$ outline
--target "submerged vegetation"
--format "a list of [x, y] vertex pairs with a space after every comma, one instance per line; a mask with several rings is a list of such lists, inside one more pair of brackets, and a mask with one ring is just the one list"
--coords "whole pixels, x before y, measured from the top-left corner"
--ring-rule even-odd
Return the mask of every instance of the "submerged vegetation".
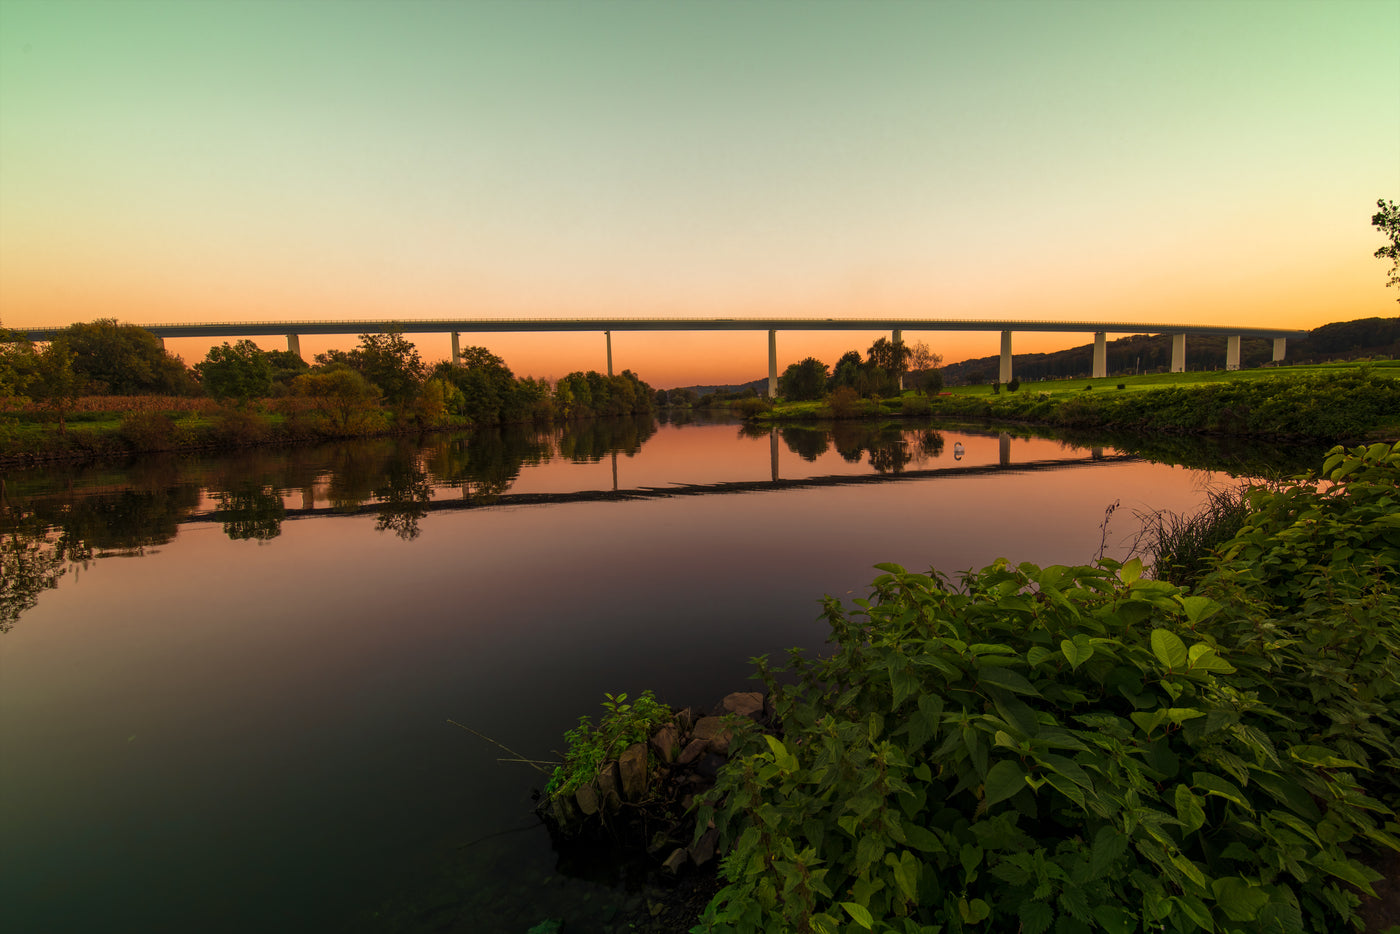
[[748, 730], [699, 815], [721, 831], [725, 887], [709, 906], [698, 930], [832, 932], [1298, 932], [1354, 928], [1359, 898], [1379, 876], [1365, 862], [1378, 850], [1400, 850], [1395, 812], [1400, 803], [1400, 444], [1330, 451], [1321, 476], [1247, 489], [1238, 531], [1189, 568], [1170, 546], [1161, 552], [1154, 580], [1138, 560], [1074, 567], [995, 564], [957, 580], [883, 564], [869, 600], [825, 601], [833, 654], [813, 661], [794, 651], [786, 670], [757, 661], [782, 725], [779, 736]]

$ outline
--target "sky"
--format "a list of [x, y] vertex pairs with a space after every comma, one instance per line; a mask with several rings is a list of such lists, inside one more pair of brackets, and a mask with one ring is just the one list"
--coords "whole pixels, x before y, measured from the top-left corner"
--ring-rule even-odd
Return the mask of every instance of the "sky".
[[[1104, 320], [1310, 328], [1332, 321], [1400, 313], [1375, 249], [1386, 242], [1369, 223], [1378, 199], [1400, 200], [1400, 0], [1349, 2], [736, 2], [531, 2], [219, 0], [0, 0], [0, 325], [35, 328], [112, 317], [128, 323], [470, 317], [906, 317]], [[765, 333], [614, 333], [613, 360], [658, 387], [749, 380], [767, 373]], [[548, 377], [606, 365], [602, 334], [462, 335], [502, 356], [518, 374]], [[779, 332], [779, 367], [811, 355], [828, 362], [881, 336], [874, 332]], [[998, 352], [996, 333], [905, 332], [951, 361]], [[1085, 344], [1090, 336], [1017, 334], [1017, 353]], [[428, 361], [449, 355], [447, 335], [413, 337]], [[356, 343], [352, 336], [301, 339], [303, 355]], [[202, 360], [209, 342], [169, 340], [188, 363]]]

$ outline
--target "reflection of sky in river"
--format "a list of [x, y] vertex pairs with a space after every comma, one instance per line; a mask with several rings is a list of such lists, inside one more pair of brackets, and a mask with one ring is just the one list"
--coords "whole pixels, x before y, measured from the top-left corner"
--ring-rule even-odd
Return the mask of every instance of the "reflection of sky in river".
[[[1104, 509], [1121, 500], [1110, 530], [1110, 553], [1121, 553], [1133, 530], [1132, 509], [1189, 509], [1201, 500], [1208, 474], [1146, 462], [1120, 461], [1057, 471], [1018, 472], [767, 492], [434, 512], [413, 541], [376, 531], [373, 514], [285, 522], [278, 537], [262, 543], [229, 539], [216, 521], [182, 525], [174, 539], [135, 558], [100, 559], [65, 577], [0, 642], [0, 906], [18, 931], [338, 930], [343, 917], [414, 893], [467, 840], [527, 823], [533, 773], [496, 763], [497, 751], [446, 725], [454, 717], [531, 754], [547, 755], [580, 713], [595, 711], [603, 692], [654, 690], [674, 704], [711, 702], [730, 690], [749, 689], [750, 656], [823, 643], [819, 598], [863, 596], [877, 561], [956, 572], [1003, 556], [1042, 563], [1089, 561], [1099, 548]], [[620, 486], [765, 480], [771, 468], [768, 438], [744, 438], [731, 426], [662, 427], [634, 457], [619, 456]], [[511, 492], [609, 488], [612, 459], [578, 465], [557, 457], [522, 472]], [[553, 861], [541, 834], [529, 833], [500, 840], [500, 863], [548, 876]], [[945, 432], [943, 453], [922, 467], [953, 466], [953, 441], [966, 444], [963, 466], [998, 462], [998, 437]], [[782, 447], [780, 471], [784, 477], [871, 471], [830, 452], [809, 463]], [[1086, 457], [1053, 441], [1014, 440], [1013, 461]], [[502, 930], [523, 931], [541, 918], [531, 897], [497, 907]], [[444, 898], [467, 905], [471, 879]]]

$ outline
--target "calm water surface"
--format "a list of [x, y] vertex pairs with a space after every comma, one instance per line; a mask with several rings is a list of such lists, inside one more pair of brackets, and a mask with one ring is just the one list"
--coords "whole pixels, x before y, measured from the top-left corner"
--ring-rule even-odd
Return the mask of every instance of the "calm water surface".
[[1048, 564], [1126, 555], [1137, 529], [1133, 511], [1193, 509], [1223, 475], [1135, 459], [1117, 449], [910, 424], [880, 429], [861, 424], [752, 433], [734, 424], [603, 422], [555, 433], [503, 431], [248, 454], [6, 473], [0, 535], [6, 580], [0, 632], [0, 930], [20, 932], [523, 931], [548, 918], [568, 920], [568, 931], [603, 931], [637, 895], [604, 867], [584, 871], [554, 853], [530, 806], [541, 777], [446, 722], [452, 717], [531, 755], [547, 757], [581, 713], [596, 713], [604, 692], [654, 690], [667, 703], [707, 705], [730, 691], [751, 689], [749, 657], [793, 647], [822, 648], [821, 596], [863, 597], [877, 561], [956, 572], [1006, 557]]

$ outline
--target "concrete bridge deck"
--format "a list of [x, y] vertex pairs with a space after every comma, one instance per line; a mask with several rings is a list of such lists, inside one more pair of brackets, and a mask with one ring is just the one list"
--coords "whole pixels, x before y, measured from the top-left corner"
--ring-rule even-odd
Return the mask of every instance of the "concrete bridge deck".
[[[601, 332], [606, 336], [608, 372], [612, 373], [611, 332], [616, 331], [767, 331], [769, 355], [769, 396], [776, 396], [777, 382], [776, 332], [833, 330], [890, 331], [895, 342], [902, 340], [903, 331], [999, 331], [1001, 335], [1000, 381], [1012, 380], [1012, 333], [1017, 332], [1088, 333], [1094, 336], [1093, 377], [1106, 376], [1106, 334], [1171, 334], [1173, 338], [1172, 372], [1185, 370], [1185, 339], [1188, 334], [1227, 336], [1227, 369], [1238, 369], [1242, 337], [1273, 339], [1275, 362], [1283, 359], [1286, 339], [1303, 337], [1307, 331], [1242, 326], [1111, 321], [1051, 321], [995, 319], [907, 318], [798, 318], [682, 317], [678, 318], [516, 318], [389, 319], [349, 321], [262, 321], [158, 324], [138, 325], [162, 338], [206, 337], [210, 338], [285, 335], [289, 351], [300, 355], [299, 335], [382, 333], [391, 330], [409, 333], [450, 333], [454, 364], [460, 360], [460, 333]], [[13, 328], [36, 342], [50, 340], [64, 328]]]

